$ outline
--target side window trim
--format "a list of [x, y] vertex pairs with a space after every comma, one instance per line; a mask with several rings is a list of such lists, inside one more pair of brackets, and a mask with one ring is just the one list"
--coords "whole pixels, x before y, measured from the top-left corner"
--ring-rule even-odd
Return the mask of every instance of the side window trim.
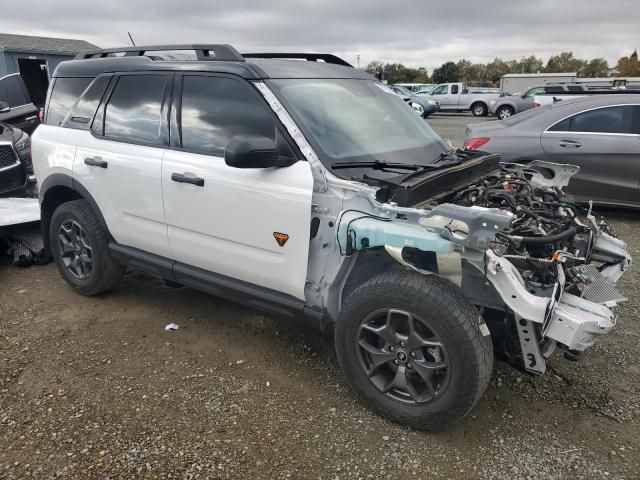
[[217, 72], [179, 72], [175, 74], [172, 96], [170, 120], [170, 144], [167, 148], [187, 153], [192, 153], [203, 155], [203, 153], [182, 146], [182, 125], [181, 120], [182, 100], [184, 81], [184, 77], [191, 76], [222, 78], [231, 79], [245, 84], [259, 103], [264, 107], [274, 122], [278, 134], [294, 154], [297, 160], [306, 160], [284, 126], [264, 98], [256, 89], [252, 83], [246, 80], [234, 75]]
[[[91, 125], [90, 131], [93, 136], [100, 139], [123, 143], [160, 148], [167, 148], [169, 145], [169, 125], [168, 125], [171, 102], [170, 101], [174, 78], [174, 74], [164, 72], [160, 73], [156, 72], [128, 72], [121, 74], [114, 74], [109, 82]], [[163, 77], [165, 80], [163, 94], [161, 101], [160, 126], [160, 136], [158, 144], [124, 139], [105, 135], [105, 122], [106, 108], [110, 101], [120, 78], [127, 76], [143, 76], [146, 75], [155, 75]]]
[[631, 106], [640, 109], [640, 103], [636, 104], [620, 104], [601, 106], [591, 108], [566, 116], [547, 127], [542, 133], [543, 135], [548, 133], [551, 134], [555, 134], [559, 133], [566, 134], [589, 135], [600, 135], [625, 136], [640, 137], [640, 133], [624, 133], [602, 132], [586, 132], [567, 130], [551, 130], [555, 125], [559, 124], [568, 118], [570, 121], [570, 129], [573, 123], [573, 117], [588, 112], [606, 108]]

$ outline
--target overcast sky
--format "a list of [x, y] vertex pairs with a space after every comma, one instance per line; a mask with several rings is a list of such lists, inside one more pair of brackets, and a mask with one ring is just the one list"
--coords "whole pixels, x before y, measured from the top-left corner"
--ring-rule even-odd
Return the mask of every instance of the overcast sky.
[[100, 2], [80, 0], [32, 0], [19, 7], [1, 9], [0, 32], [84, 39], [102, 47], [122, 46], [128, 44], [127, 31], [131, 32], [137, 44], [174, 43], [230, 43], [241, 51], [308, 51], [337, 53], [354, 64], [359, 53], [362, 67], [372, 60], [403, 63], [412, 66], [424, 66], [431, 70], [446, 61], [466, 58], [475, 62], [487, 62], [497, 56], [506, 59], [536, 54], [545, 60], [553, 53], [572, 51], [579, 57], [605, 57], [612, 65], [621, 55], [629, 55], [640, 43], [640, 0], [452, 0], [432, 2], [419, 1], [283, 0], [262, 1], [256, 0], [104, 0]]

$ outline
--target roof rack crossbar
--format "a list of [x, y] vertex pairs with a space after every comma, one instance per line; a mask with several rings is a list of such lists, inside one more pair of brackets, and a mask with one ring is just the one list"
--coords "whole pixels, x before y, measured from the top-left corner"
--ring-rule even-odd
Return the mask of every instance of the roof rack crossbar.
[[192, 44], [188, 45], [163, 45], [141, 46], [101, 49], [79, 53], [74, 59], [105, 58], [120, 53], [127, 57], [134, 56], [144, 56], [146, 52], [163, 51], [195, 51], [196, 55], [198, 61], [245, 61], [242, 55], [233, 47], [227, 44]]
[[307, 53], [244, 53], [241, 55], [245, 58], [254, 58], [277, 59], [292, 59], [312, 61], [321, 61], [328, 63], [351, 67], [353, 66], [338, 56], [331, 54]]

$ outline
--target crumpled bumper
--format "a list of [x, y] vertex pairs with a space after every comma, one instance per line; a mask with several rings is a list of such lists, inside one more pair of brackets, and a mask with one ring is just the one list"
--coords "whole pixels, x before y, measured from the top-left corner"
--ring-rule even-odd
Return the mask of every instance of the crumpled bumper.
[[487, 278], [492, 284], [508, 308], [514, 315], [525, 362], [525, 369], [533, 373], [542, 374], [546, 369], [545, 357], [549, 355], [557, 344], [570, 351], [584, 351], [593, 345], [597, 337], [609, 333], [616, 325], [616, 316], [612, 308], [627, 300], [615, 288], [615, 284], [620, 277], [631, 265], [631, 258], [627, 252], [625, 243], [603, 232], [598, 231], [594, 239], [593, 248], [593, 258], [616, 260], [600, 270], [591, 265], [585, 266], [585, 274], [592, 275], [589, 279], [590, 290], [585, 290], [581, 297], [564, 292], [565, 277], [562, 263], [557, 263], [558, 279], [552, 297], [543, 297], [529, 292], [524, 280], [515, 266], [506, 259], [498, 256], [490, 250], [487, 251]]

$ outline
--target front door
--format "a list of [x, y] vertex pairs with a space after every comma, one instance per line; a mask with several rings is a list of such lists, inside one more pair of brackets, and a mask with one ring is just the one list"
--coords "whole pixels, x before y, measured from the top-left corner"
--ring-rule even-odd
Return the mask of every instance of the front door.
[[165, 153], [162, 172], [162, 183], [167, 225], [172, 258], [185, 264], [303, 299], [310, 238], [311, 204], [313, 181], [310, 166], [306, 161], [300, 161], [287, 168], [242, 169], [226, 166], [224, 152], [227, 142], [235, 135], [257, 135], [275, 139], [283, 155], [293, 155], [275, 116], [254, 87], [245, 81], [225, 76], [186, 74], [177, 78], [173, 101], [175, 129], [172, 124], [172, 149]]
[[621, 105], [594, 109], [582, 112], [565, 119], [552, 126], [543, 133], [541, 143], [549, 161], [580, 166], [580, 171], [571, 181], [566, 191], [580, 200], [592, 199], [604, 203], [639, 203], [640, 199], [638, 191], [640, 183], [640, 106], [630, 105]]

